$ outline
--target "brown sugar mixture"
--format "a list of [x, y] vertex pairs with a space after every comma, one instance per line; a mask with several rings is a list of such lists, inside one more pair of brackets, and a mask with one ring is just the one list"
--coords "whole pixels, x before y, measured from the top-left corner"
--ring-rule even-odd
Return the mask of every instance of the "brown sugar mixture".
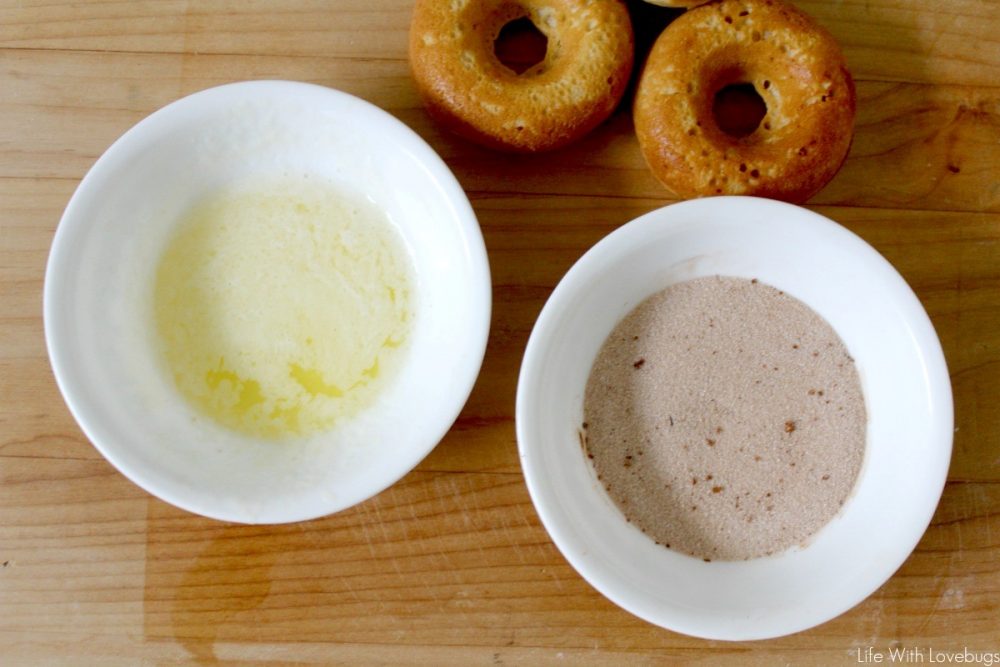
[[805, 304], [756, 280], [711, 276], [673, 285], [643, 301], [618, 324], [602, 347], [591, 371], [585, 393], [583, 441], [600, 481], [627, 518], [661, 545], [707, 560], [741, 560], [772, 554], [804, 541], [826, 524], [845, 502], [859, 473], [865, 448], [866, 414], [859, 377], [853, 360], [831, 326]]

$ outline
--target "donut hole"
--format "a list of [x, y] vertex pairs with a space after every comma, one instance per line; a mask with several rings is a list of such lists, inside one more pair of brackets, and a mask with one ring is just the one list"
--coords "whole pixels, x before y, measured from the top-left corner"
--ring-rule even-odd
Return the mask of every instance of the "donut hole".
[[498, 61], [504, 66], [519, 75], [530, 69], [544, 60], [547, 52], [548, 39], [528, 17], [521, 17], [504, 24], [494, 42], [494, 53]]
[[712, 114], [719, 129], [726, 134], [735, 138], [742, 138], [750, 135], [757, 130], [767, 113], [767, 105], [752, 83], [739, 82], [724, 86], [715, 93], [712, 105]]

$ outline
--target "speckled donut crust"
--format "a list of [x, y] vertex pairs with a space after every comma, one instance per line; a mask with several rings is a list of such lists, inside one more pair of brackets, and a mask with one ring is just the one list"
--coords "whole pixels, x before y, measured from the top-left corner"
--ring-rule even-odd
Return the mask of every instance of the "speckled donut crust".
[[[846, 158], [852, 140], [856, 103], [854, 85], [841, 51], [832, 36], [801, 11], [777, 0], [722, 0], [690, 10], [671, 23], [655, 43], [641, 76], [634, 107], [635, 127], [644, 157], [659, 180], [677, 195], [687, 197], [723, 194], [760, 196], [802, 203], [832, 179]], [[767, 112], [757, 129], [747, 137], [735, 138], [721, 131], [715, 122], [712, 109], [715, 94], [725, 85], [751, 82], [767, 106]]]
[[[580, 138], [607, 118], [617, 106], [628, 82], [633, 61], [634, 41], [629, 15], [622, 0], [522, 0], [417, 0], [410, 31], [410, 62], [419, 90], [432, 116], [454, 132], [489, 147], [515, 151], [538, 151], [558, 148]], [[546, 58], [520, 75], [505, 67], [494, 55], [494, 43], [503, 25], [526, 16], [548, 39]]]

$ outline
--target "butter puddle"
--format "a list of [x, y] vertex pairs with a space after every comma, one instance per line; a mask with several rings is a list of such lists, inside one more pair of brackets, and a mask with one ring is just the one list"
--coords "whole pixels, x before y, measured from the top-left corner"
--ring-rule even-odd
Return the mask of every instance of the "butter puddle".
[[325, 430], [369, 406], [400, 364], [412, 323], [413, 269], [399, 234], [381, 210], [324, 182], [285, 179], [218, 191], [189, 210], [159, 261], [153, 293], [154, 313], [163, 356], [179, 391], [199, 412], [234, 430], [269, 439], [307, 435]]

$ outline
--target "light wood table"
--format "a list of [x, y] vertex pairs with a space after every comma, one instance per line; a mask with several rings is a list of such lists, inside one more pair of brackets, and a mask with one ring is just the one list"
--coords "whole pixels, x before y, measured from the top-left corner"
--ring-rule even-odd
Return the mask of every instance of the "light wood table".
[[[857, 136], [845, 167], [809, 206], [856, 231], [889, 259], [917, 291], [942, 339], [954, 385], [957, 425], [949, 481], [932, 525], [909, 560], [879, 591], [845, 615], [807, 632], [772, 641], [731, 643], [698, 640], [650, 626], [607, 602], [566, 564], [539, 523], [519, 470], [513, 419], [516, 374], [531, 325], [557, 280], [588, 247], [627, 220], [670, 201], [641, 161], [626, 105], [594, 133], [565, 151], [527, 158], [482, 151], [440, 131], [422, 110], [408, 71], [406, 47], [411, 5], [405, 0], [188, 0], [75, 2], [1, 0], [0, 10], [0, 503], [0, 664], [113, 664], [204, 662], [491, 664], [645, 664], [686, 660], [708, 664], [856, 664], [868, 648], [915, 647], [927, 651], [1000, 651], [1000, 3], [995, 0], [799, 0], [842, 43], [859, 85]], [[45, 258], [62, 209], [88, 167], [120, 134], [153, 110], [184, 95], [223, 82], [266, 77], [311, 81], [348, 91], [385, 108], [419, 132], [440, 152], [468, 192], [484, 231], [493, 269], [495, 317], [482, 374], [463, 413], [445, 439], [419, 467], [392, 488], [351, 510], [315, 522], [275, 527], [229, 525], [193, 516], [153, 499], [111, 468], [81, 434], [56, 390], [42, 336], [41, 298]]]

